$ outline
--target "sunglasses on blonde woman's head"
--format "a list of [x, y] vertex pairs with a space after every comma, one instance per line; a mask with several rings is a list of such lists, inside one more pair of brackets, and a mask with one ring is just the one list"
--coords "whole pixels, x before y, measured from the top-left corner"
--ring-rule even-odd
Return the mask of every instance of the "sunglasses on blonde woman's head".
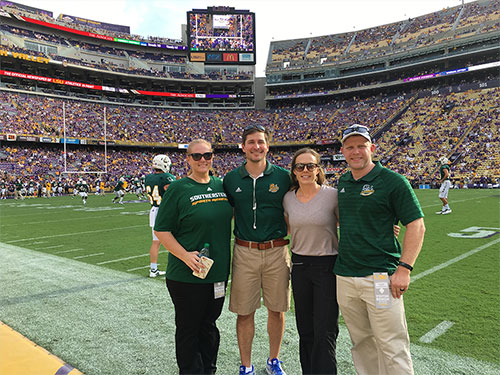
[[202, 157], [206, 160], [211, 160], [213, 156], [213, 152], [207, 152], [203, 153], [192, 153], [187, 155], [190, 156], [191, 156], [194, 161], [200, 161]]
[[293, 168], [295, 170], [299, 172], [305, 171], [304, 170], [306, 167], [307, 169], [307, 170], [311, 172], [318, 168], [318, 164], [314, 163], [309, 163], [305, 164], [301, 163], [297, 163]]

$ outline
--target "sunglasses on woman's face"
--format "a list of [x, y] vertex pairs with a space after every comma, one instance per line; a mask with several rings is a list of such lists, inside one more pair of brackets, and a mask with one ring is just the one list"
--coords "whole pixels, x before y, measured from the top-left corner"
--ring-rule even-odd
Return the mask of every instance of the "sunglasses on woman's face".
[[297, 163], [294, 167], [294, 170], [301, 172], [304, 171], [305, 168], [307, 168], [307, 170], [311, 172], [318, 168], [318, 164], [314, 163], [309, 163], [305, 164], [301, 163]]
[[213, 152], [207, 152], [203, 153], [192, 153], [187, 155], [190, 156], [191, 156], [194, 161], [200, 161], [202, 157], [206, 160], [211, 160], [213, 156]]

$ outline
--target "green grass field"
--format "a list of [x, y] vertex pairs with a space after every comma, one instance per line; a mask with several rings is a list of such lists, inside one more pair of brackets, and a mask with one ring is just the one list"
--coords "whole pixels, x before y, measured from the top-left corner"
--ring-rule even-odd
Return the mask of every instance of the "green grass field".
[[[77, 198], [66, 197], [0, 201], [0, 254], [1, 264], [0, 319], [35, 342], [87, 374], [143, 374], [176, 373], [173, 337], [174, 333], [173, 308], [162, 279], [148, 279], [151, 232], [148, 223], [149, 203], [135, 201], [135, 196], [127, 194], [124, 205], [112, 204], [110, 195], [102, 197], [91, 195], [86, 206]], [[441, 207], [435, 190], [418, 190], [417, 194], [424, 210], [427, 230], [423, 248], [412, 273], [412, 284], [404, 297], [416, 374], [500, 374], [500, 289], [499, 276], [500, 256], [500, 192], [496, 190], [450, 190], [450, 203], [453, 213], [445, 216], [433, 214]], [[218, 374], [236, 373], [239, 364], [235, 334], [235, 316], [225, 309], [219, 321], [222, 336]], [[287, 316], [287, 323], [281, 356], [288, 375], [299, 374], [298, 341], [293, 315], [291, 311]], [[267, 353], [266, 316], [259, 310], [253, 357], [261, 375]], [[342, 326], [338, 344], [339, 374], [353, 374], [347, 330]], [[167, 253], [162, 247], [159, 262], [162, 269], [166, 267]]]

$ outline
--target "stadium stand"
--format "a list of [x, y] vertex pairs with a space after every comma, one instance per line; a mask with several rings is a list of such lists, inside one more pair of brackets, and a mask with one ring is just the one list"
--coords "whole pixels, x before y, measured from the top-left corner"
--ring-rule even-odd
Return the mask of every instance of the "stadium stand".
[[499, 28], [500, 6], [498, 0], [485, 0], [454, 7], [418, 17], [354, 32], [284, 41], [271, 42], [271, 55], [266, 71], [303, 69], [309, 67], [358, 61], [370, 58], [390, 55], [409, 50], [433, 45], [470, 36], [476, 34], [487, 33]]
[[[104, 179], [110, 188], [119, 177], [147, 175], [152, 157], [159, 152], [167, 153], [173, 161], [173, 173], [181, 177], [186, 174], [182, 145], [202, 136], [213, 142], [215, 148], [214, 173], [222, 177], [244, 160], [238, 146], [243, 128], [250, 123], [260, 123], [272, 132], [270, 160], [288, 169], [293, 152], [304, 145], [320, 151], [330, 184], [334, 185], [346, 166], [341, 157], [339, 140], [342, 129], [354, 123], [369, 125], [377, 146], [376, 155], [384, 164], [408, 177], [414, 186], [427, 185], [435, 187], [439, 156], [447, 156], [452, 162], [452, 180], [456, 186], [478, 187], [500, 182], [500, 139], [499, 80], [500, 0], [481, 0], [418, 17], [359, 31], [275, 42], [271, 42], [264, 90], [267, 108], [255, 110], [254, 71], [237, 69], [197, 71], [189, 70], [186, 52], [137, 48], [95, 40], [10, 18], [0, 25], [0, 61], [3, 71], [22, 73], [0, 75], [0, 177], [13, 191], [16, 180], [73, 184], [82, 171], [92, 187], [98, 177]], [[71, 17], [55, 19], [50, 11], [2, 6], [4, 11], [75, 29], [142, 40], [152, 39], [76, 23]], [[104, 155], [104, 122], [106, 126], [107, 159]], [[174, 41], [165, 38], [157, 38], [157, 42]], [[62, 143], [66, 137], [66, 154]]]

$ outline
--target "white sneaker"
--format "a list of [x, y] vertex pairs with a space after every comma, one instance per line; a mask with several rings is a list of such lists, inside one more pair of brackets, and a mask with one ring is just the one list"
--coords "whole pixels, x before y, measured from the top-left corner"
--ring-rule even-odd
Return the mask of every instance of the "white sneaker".
[[442, 210], [434, 213], [438, 215], [439, 215], [444, 213], [445, 211], [446, 210]]
[[161, 276], [165, 275], [166, 272], [164, 271], [154, 270], [150, 270], [150, 272], [149, 277], [152, 278], [156, 278], [157, 276]]
[[448, 209], [442, 212], [443, 216], [444, 215], [452, 213], [452, 210], [450, 209]]

